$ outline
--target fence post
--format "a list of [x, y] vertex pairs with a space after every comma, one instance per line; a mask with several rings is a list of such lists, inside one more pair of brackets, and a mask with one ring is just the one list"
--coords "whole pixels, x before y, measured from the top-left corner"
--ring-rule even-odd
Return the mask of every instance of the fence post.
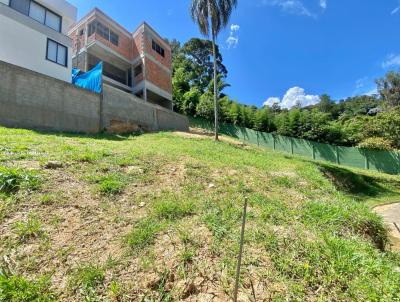
[[312, 157], [314, 161], [316, 158], [315, 150], [315, 146], [316, 145], [312, 144]]
[[336, 154], [337, 164], [340, 165], [340, 159], [339, 148], [340, 147], [336, 146]]
[[291, 153], [293, 156], [294, 152], [294, 147], [293, 138], [290, 138], [291, 146]]
[[273, 150], [276, 150], [276, 144], [275, 135], [273, 135]]
[[256, 131], [257, 137], [257, 142], [258, 148], [260, 146], [259, 141], [259, 133], [260, 132]]
[[364, 152], [365, 156], [364, 154], [365, 158], [365, 169], [369, 170], [369, 160], [367, 151]]

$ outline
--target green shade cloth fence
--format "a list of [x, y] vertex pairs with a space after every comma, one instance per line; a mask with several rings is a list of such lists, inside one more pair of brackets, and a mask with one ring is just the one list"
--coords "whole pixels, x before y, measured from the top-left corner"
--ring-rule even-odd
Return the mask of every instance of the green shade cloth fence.
[[[327, 161], [342, 165], [370, 170], [373, 170], [390, 174], [400, 174], [400, 153], [393, 151], [385, 151], [337, 146], [300, 139], [282, 136], [269, 133], [261, 132], [237, 126], [231, 124], [221, 123], [219, 133], [236, 138], [244, 142], [254, 144], [263, 147], [292, 154], [311, 158], [315, 160]], [[188, 117], [190, 122], [190, 126], [213, 131], [214, 127], [213, 122], [200, 118]]]

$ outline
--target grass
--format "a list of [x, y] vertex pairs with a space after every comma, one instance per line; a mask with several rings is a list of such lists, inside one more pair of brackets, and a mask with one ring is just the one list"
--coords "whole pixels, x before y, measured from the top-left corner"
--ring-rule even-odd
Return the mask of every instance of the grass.
[[31, 190], [35, 190], [39, 188], [40, 184], [40, 180], [34, 173], [20, 169], [5, 167], [0, 165], [0, 194], [4, 194], [7, 195], [15, 193], [21, 189]]
[[41, 278], [37, 280], [29, 280], [21, 276], [12, 275], [8, 275], [1, 271], [0, 272], [0, 301], [19, 302], [32, 301], [49, 302], [56, 301], [55, 295], [50, 289], [50, 280], [47, 278]]
[[[400, 254], [390, 249], [386, 230], [381, 219], [371, 211], [371, 206], [400, 200], [400, 177], [312, 162], [230, 142], [216, 142], [204, 137], [186, 137], [172, 133], [162, 133], [131, 136], [56, 134], [14, 129], [0, 128], [0, 187], [0, 239], [0, 266], [9, 265], [13, 274], [0, 275], [0, 300], [13, 301], [105, 301], [157, 301], [198, 300], [207, 292], [225, 301], [231, 300], [244, 198], [249, 202], [240, 292], [247, 300], [292, 301], [398, 301], [400, 290]], [[49, 159], [65, 163], [59, 170], [47, 170], [41, 168]], [[40, 281], [42, 275], [52, 275], [52, 280]], [[45, 235], [48, 240], [33, 240]], [[26, 300], [17, 296], [26, 293]]]
[[31, 212], [26, 219], [21, 221], [18, 221], [13, 224], [13, 228], [15, 233], [21, 241], [25, 241], [32, 238], [36, 238], [41, 236], [45, 233], [44, 232], [41, 221], [33, 214]]

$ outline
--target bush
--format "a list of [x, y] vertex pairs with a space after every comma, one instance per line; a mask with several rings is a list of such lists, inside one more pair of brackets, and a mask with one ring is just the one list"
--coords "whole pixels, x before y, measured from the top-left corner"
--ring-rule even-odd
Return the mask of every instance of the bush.
[[359, 148], [367, 149], [384, 150], [392, 150], [392, 142], [387, 139], [380, 137], [371, 137], [364, 140], [359, 144], [358, 145]]

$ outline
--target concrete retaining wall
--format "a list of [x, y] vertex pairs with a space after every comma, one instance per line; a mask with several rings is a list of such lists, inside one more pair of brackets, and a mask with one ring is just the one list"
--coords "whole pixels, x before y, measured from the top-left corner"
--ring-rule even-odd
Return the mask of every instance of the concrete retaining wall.
[[111, 128], [115, 128], [111, 132], [121, 132], [116, 130], [120, 127], [125, 129], [129, 132], [129, 128], [135, 129], [136, 128], [142, 128], [149, 131], [168, 130], [174, 130], [187, 131], [189, 127], [188, 119], [184, 116], [173, 112], [157, 105], [146, 103], [141, 99], [131, 94], [125, 93], [120, 90], [105, 84], [103, 88], [102, 123], [102, 128], [106, 130]]
[[10, 64], [0, 61], [0, 124], [5, 126], [60, 131], [91, 133], [97, 133], [103, 130], [116, 133], [131, 132], [140, 128], [148, 131], [171, 130], [187, 131], [190, 126], [187, 118], [157, 105], [149, 104], [134, 96], [104, 84], [104, 91], [102, 96], [77, 87], [71, 84]]
[[76, 87], [73, 85], [20, 67], [0, 61], [0, 124], [12, 127], [19, 127], [39, 129], [61, 131], [95, 133], [99, 131], [99, 118], [100, 108], [99, 95], [90, 92]]

